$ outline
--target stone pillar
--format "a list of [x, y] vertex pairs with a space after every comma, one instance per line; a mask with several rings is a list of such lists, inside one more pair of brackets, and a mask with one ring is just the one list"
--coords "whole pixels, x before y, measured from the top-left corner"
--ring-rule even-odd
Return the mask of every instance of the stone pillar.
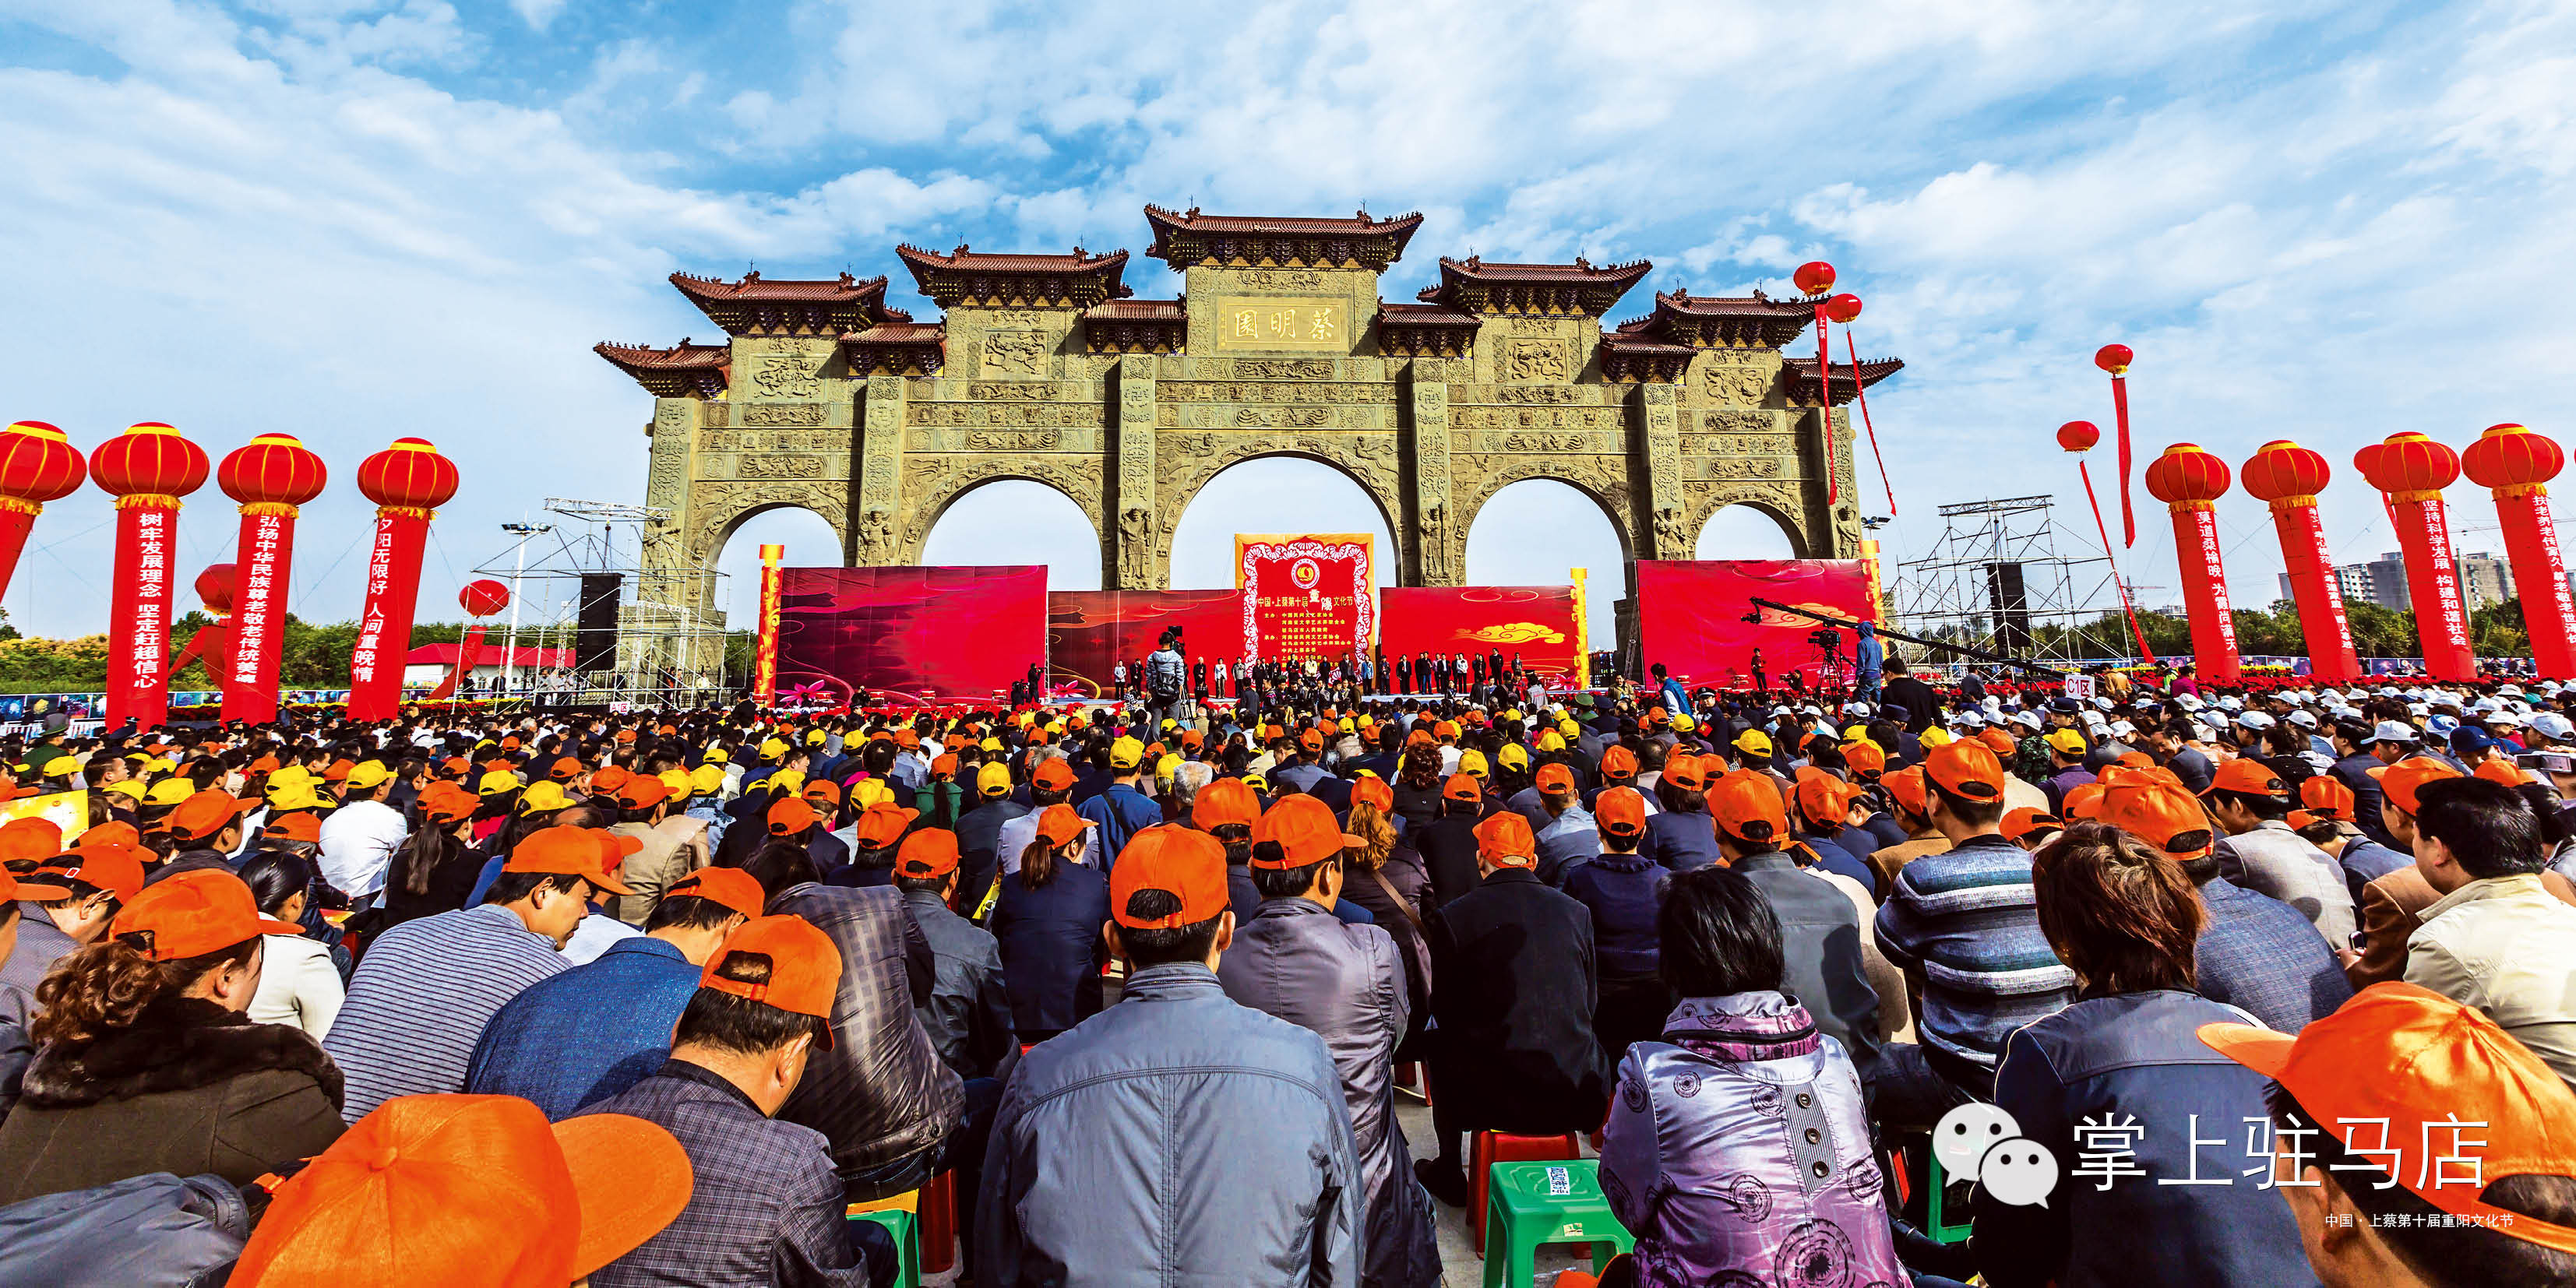
[[[1824, 407], [1807, 420], [1801, 433], [1812, 447], [1819, 465], [1804, 491], [1807, 557], [1821, 559], [1845, 559], [1858, 557], [1860, 534], [1852, 418], [1849, 408]], [[1828, 503], [1826, 478], [1834, 478], [1838, 498]], [[1828, 416], [1832, 433], [1827, 436]]]
[[859, 449], [860, 467], [852, 489], [852, 508], [845, 531], [850, 535], [844, 562], [851, 566], [882, 566], [894, 563], [901, 555], [896, 522], [903, 511], [900, 484], [907, 384], [902, 376], [879, 373], [867, 378]]
[[643, 525], [638, 584], [633, 590], [634, 604], [621, 611], [617, 670], [632, 675], [651, 674], [667, 667], [689, 668], [698, 661], [670, 644], [671, 633], [713, 613], [714, 577], [712, 567], [718, 551], [695, 548], [703, 520], [693, 507], [693, 475], [698, 432], [704, 420], [704, 402], [690, 397], [657, 397], [654, 418], [645, 431], [651, 441], [645, 504], [666, 512], [665, 518]]
[[1634, 388], [1632, 424], [1639, 457], [1646, 467], [1644, 486], [1638, 490], [1644, 501], [1640, 557], [1662, 560], [1686, 560], [1694, 557], [1695, 538], [1686, 521], [1688, 511], [1681, 465], [1677, 386], [1663, 383], [1641, 383]]
[[1104, 542], [1107, 552], [1104, 584], [1115, 589], [1160, 589], [1168, 576], [1157, 556], [1160, 518], [1156, 511], [1157, 479], [1155, 431], [1157, 413], [1154, 374], [1154, 355], [1133, 353], [1120, 357], [1114, 375], [1116, 410], [1111, 476], [1114, 480], [1106, 512], [1108, 527]]
[[1425, 586], [1461, 585], [1463, 553], [1453, 554], [1452, 532], [1460, 520], [1450, 489], [1450, 429], [1448, 389], [1446, 383], [1421, 379], [1418, 373], [1409, 382], [1413, 466], [1413, 584]]

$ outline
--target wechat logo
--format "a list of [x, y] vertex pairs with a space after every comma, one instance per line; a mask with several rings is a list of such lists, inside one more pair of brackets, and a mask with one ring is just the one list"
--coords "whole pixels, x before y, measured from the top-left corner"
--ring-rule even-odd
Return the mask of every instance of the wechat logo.
[[2016, 1206], [2045, 1205], [2059, 1179], [2058, 1161], [2049, 1149], [2020, 1135], [2017, 1124], [2007, 1112], [1991, 1104], [1971, 1103], [1952, 1108], [1936, 1125], [1933, 1141], [1934, 1154], [1949, 1177], [1975, 1182], [2000, 1202]]

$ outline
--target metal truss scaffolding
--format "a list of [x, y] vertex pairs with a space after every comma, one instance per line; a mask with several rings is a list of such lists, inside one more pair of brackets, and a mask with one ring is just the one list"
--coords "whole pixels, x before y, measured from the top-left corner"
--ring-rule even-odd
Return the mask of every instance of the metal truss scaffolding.
[[[721, 615], [685, 608], [691, 602], [722, 603], [721, 573], [715, 566], [674, 563], [679, 541], [668, 535], [669, 511], [637, 505], [547, 497], [542, 506], [558, 523], [508, 525], [520, 536], [513, 548], [473, 571], [512, 583], [514, 608], [511, 626], [491, 629], [501, 642], [539, 643], [614, 662], [587, 668], [509, 668], [501, 679], [503, 696], [582, 704], [627, 702], [642, 706], [688, 706], [729, 696], [726, 633]], [[614, 651], [582, 646], [585, 588], [599, 597], [589, 616], [591, 644], [613, 631]], [[541, 621], [522, 621], [515, 610], [522, 603], [540, 611]], [[606, 578], [615, 578], [613, 619], [607, 612]], [[552, 538], [550, 550], [538, 538]]]
[[[2068, 533], [2064, 551], [2053, 522], [2053, 498], [2026, 496], [1941, 506], [1944, 531], [1928, 555], [1900, 564], [1889, 589], [1899, 627], [1909, 633], [2043, 664], [2064, 666], [2130, 659], [2125, 635], [2116, 628], [2119, 600], [2112, 559], [2078, 535]], [[1939, 667], [1941, 658], [1924, 659]]]

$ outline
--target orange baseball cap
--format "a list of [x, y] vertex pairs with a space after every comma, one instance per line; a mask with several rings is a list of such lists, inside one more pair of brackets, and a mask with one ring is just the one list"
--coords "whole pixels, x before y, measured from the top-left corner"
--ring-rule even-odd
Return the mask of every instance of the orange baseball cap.
[[623, 896], [634, 892], [606, 869], [608, 864], [601, 838], [605, 837], [616, 843], [623, 853], [631, 854], [641, 847], [641, 839], [567, 825], [552, 825], [522, 838], [503, 864], [503, 872], [577, 875], [604, 891]]
[[1528, 819], [1516, 810], [1503, 810], [1485, 819], [1473, 828], [1480, 856], [1500, 867], [1536, 867], [1535, 840]]
[[1690, 790], [1703, 790], [1708, 784], [1707, 768], [1698, 756], [1678, 753], [1669, 756], [1661, 773], [1661, 780], [1680, 788]]
[[[827, 1020], [816, 1046], [828, 1050], [834, 1043], [829, 1023], [843, 966], [841, 954], [828, 935], [800, 917], [789, 915], [757, 916], [735, 931], [706, 963], [698, 985], [794, 1013]], [[721, 977], [718, 970], [736, 952], [767, 955], [771, 968], [767, 981], [753, 983]]]
[[2135, 835], [2170, 858], [2181, 860], [2199, 858], [2212, 852], [2216, 830], [2197, 799], [2179, 785], [2153, 781], [2130, 780], [2104, 790], [2098, 814], [2100, 821]]
[[896, 806], [890, 801], [881, 801], [862, 811], [855, 824], [855, 837], [861, 844], [874, 848], [882, 848], [896, 843], [920, 815], [918, 810]]
[[344, 758], [332, 761], [323, 771], [322, 777], [325, 781], [337, 782], [346, 780], [355, 768], [354, 762]]
[[2019, 807], [2007, 811], [2001, 821], [2000, 830], [2005, 839], [2018, 841], [2034, 830], [2062, 830], [2064, 821], [2036, 807]]
[[0, 825], [0, 863], [47, 859], [62, 852], [62, 833], [59, 825], [40, 817], [24, 817]]
[[[475, 793], [453, 783], [441, 781], [430, 784], [418, 797], [418, 805], [422, 813], [433, 821], [451, 823], [469, 816], [480, 806], [480, 799]], [[290, 816], [289, 823], [296, 817], [309, 816]]]
[[2066, 821], [2099, 819], [2101, 799], [2109, 789], [2097, 782], [2078, 785], [2067, 790], [2062, 799], [2060, 808]]
[[935, 779], [944, 780], [952, 780], [959, 771], [959, 762], [957, 756], [951, 752], [933, 758], [930, 769], [930, 776]]
[[1906, 813], [1919, 817], [1929, 817], [1928, 793], [1920, 766], [1909, 766], [1903, 769], [1882, 775], [1880, 784]]
[[2424, 784], [2441, 779], [2461, 777], [2461, 773], [2446, 762], [2430, 757], [2416, 757], [2400, 761], [2393, 765], [2372, 766], [2368, 771], [2373, 778], [2378, 780], [2388, 801], [2409, 816], [2417, 814], [2419, 805], [2418, 792]]
[[1471, 775], [1460, 773], [1451, 775], [1443, 783], [1442, 795], [1445, 800], [1466, 803], [1480, 803], [1483, 798], [1482, 785]]
[[670, 1223], [688, 1205], [694, 1178], [686, 1152], [667, 1130], [639, 1118], [611, 1113], [586, 1114], [551, 1125], [531, 1102], [512, 1096], [425, 1094], [387, 1100], [281, 1186], [238, 1260], [231, 1282], [253, 1288], [342, 1288], [348, 1284], [493, 1284], [516, 1288], [552, 1288], [579, 1280], [634, 1249]]
[[2472, 776], [2489, 780], [2510, 787], [2519, 787], [2526, 779], [2524, 773], [2511, 763], [2503, 760], [2489, 759], [2480, 762], [2475, 768]]
[[669, 785], [656, 776], [631, 775], [614, 793], [620, 804], [629, 809], [647, 809], [669, 798], [671, 791]]
[[1885, 751], [1875, 743], [1867, 740], [1859, 740], [1841, 745], [1841, 750], [1847, 763], [1856, 776], [1879, 775], [1884, 773], [1887, 757]]
[[1318, 730], [1310, 727], [1300, 732], [1297, 739], [1298, 745], [1303, 749], [1310, 752], [1320, 752], [1324, 744], [1323, 734]]
[[301, 935], [302, 926], [261, 916], [250, 888], [230, 871], [195, 869], [174, 874], [142, 890], [120, 909], [110, 929], [115, 936], [143, 935], [143, 952], [155, 961], [176, 961], [218, 952], [266, 934]]
[[584, 767], [578, 759], [567, 756], [556, 759], [549, 768], [548, 777], [559, 783], [567, 782], [583, 773]]
[[895, 867], [897, 875], [910, 878], [936, 878], [955, 871], [960, 864], [960, 853], [955, 832], [929, 827], [904, 838]]
[[313, 814], [306, 812], [287, 814], [263, 828], [262, 836], [266, 838], [301, 843], [318, 843], [319, 821]]
[[57, 857], [19, 880], [19, 897], [40, 900], [71, 898], [78, 892], [68, 883], [75, 881], [113, 896], [121, 904], [131, 901], [145, 887], [141, 851], [132, 845], [110, 843], [80, 847]]
[[1789, 831], [1786, 811], [1776, 781], [1757, 771], [1739, 770], [1720, 776], [1707, 790], [1708, 807], [1719, 829], [1738, 839], [1759, 842], [1775, 842], [1785, 839]]
[[827, 779], [816, 778], [806, 783], [801, 794], [807, 800], [822, 800], [836, 806], [841, 802], [843, 793], [839, 785]]
[[602, 794], [612, 794], [635, 775], [621, 766], [608, 765], [600, 768], [591, 775], [590, 791]]
[[1060, 803], [1048, 807], [1041, 812], [1036, 827], [1036, 835], [1052, 846], [1063, 846], [1089, 830], [1097, 828], [1098, 824], [1079, 815], [1072, 806]]
[[1351, 794], [1353, 805], [1366, 804], [1383, 813], [1392, 811], [1394, 798], [1391, 786], [1381, 779], [1371, 776], [1359, 778], [1353, 784]]
[[228, 823], [246, 813], [261, 807], [263, 802], [257, 798], [238, 800], [219, 790], [208, 789], [196, 793], [176, 807], [164, 820], [164, 827], [174, 838], [184, 841], [202, 840], [218, 835]]
[[763, 914], [766, 896], [758, 881], [743, 869], [727, 867], [709, 867], [690, 874], [671, 884], [664, 892], [664, 898], [693, 897], [706, 899], [750, 919], [756, 919]]
[[1801, 812], [1811, 823], [1840, 825], [1853, 801], [1864, 793], [1865, 789], [1841, 781], [1822, 771], [1802, 774], [1794, 792]]
[[1965, 799], [1982, 802], [1998, 802], [2003, 800], [2005, 775], [1995, 749], [1973, 740], [1960, 740], [1933, 749], [1926, 758], [1925, 771], [1931, 782], [1947, 792]]
[[134, 825], [118, 820], [89, 827], [79, 835], [78, 843], [85, 847], [120, 845], [140, 848], [141, 844], [141, 835]]
[[[1110, 875], [1111, 918], [1119, 925], [1137, 929], [1171, 929], [1199, 924], [1227, 911], [1230, 905], [1223, 844], [1204, 832], [1170, 826], [1157, 826], [1137, 833], [1118, 856]], [[1162, 917], [1144, 918], [1131, 915], [1128, 910], [1134, 895], [1147, 890], [1164, 890], [1179, 899], [1180, 910]]]
[[1603, 752], [1600, 764], [1601, 773], [1605, 779], [1616, 781], [1632, 779], [1638, 771], [1638, 762], [1634, 752], [1622, 745], [1612, 745]]
[[2006, 731], [1990, 727], [1982, 731], [1976, 740], [1981, 742], [1997, 756], [2013, 754], [2017, 751], [2017, 744], [2012, 736]]
[[1596, 825], [1601, 832], [1623, 838], [1642, 835], [1645, 829], [1645, 804], [1643, 796], [1632, 787], [1613, 786], [1605, 789], [1596, 796], [1593, 809]]
[[785, 836], [800, 833], [819, 821], [817, 813], [802, 798], [788, 797], [773, 802], [765, 813], [765, 823], [768, 833], [774, 836]]
[[2356, 798], [2351, 789], [2330, 775], [2320, 774], [2304, 780], [2299, 789], [2300, 802], [2313, 817], [2351, 820], [2355, 814]]
[[2269, 766], [2258, 760], [2247, 757], [2229, 761], [2217, 768], [2210, 786], [2198, 794], [2205, 796], [2221, 790], [2286, 800], [2289, 794], [2288, 786]]
[[2484, 1187], [2514, 1175], [2576, 1176], [2576, 1093], [2533, 1052], [2476, 1009], [2419, 986], [2395, 981], [2373, 985], [2292, 1036], [2251, 1025], [2212, 1023], [2196, 1030], [2204, 1044], [2279, 1084], [2312, 1121], [2333, 1133], [2342, 1124], [2345, 1144], [2366, 1164], [2373, 1153], [2389, 1153], [2388, 1176], [2442, 1213], [2477, 1220], [2497, 1233], [2576, 1255], [2576, 1229], [2484, 1203]]
[[1549, 762], [1539, 766], [1535, 776], [1535, 785], [1542, 793], [1553, 792], [1573, 792], [1577, 786], [1571, 771], [1566, 765], [1558, 762]]
[[1251, 826], [1258, 822], [1261, 812], [1257, 798], [1248, 783], [1239, 778], [1216, 778], [1199, 790], [1192, 802], [1192, 823], [1201, 830], [1212, 830], [1217, 826], [1232, 825]]
[[[1345, 848], [1366, 844], [1362, 839], [1344, 832], [1329, 806], [1315, 796], [1297, 795], [1280, 800], [1256, 822], [1253, 833], [1254, 848], [1249, 863], [1254, 867], [1277, 870], [1297, 868], [1335, 857]], [[1264, 859], [1262, 845], [1266, 842], [1278, 845], [1280, 857], [1275, 860]]]
[[1035, 787], [1052, 791], [1060, 791], [1068, 789], [1074, 785], [1076, 777], [1068, 762], [1057, 758], [1051, 758], [1039, 764], [1032, 774], [1032, 781]]

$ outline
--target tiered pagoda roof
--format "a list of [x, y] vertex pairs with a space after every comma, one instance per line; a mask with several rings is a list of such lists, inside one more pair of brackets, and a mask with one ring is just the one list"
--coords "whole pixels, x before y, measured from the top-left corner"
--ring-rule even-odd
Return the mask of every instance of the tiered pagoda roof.
[[1483, 320], [1473, 313], [1440, 303], [1381, 303], [1377, 321], [1381, 352], [1395, 356], [1436, 357], [1461, 357], [1469, 352]]
[[932, 375], [944, 366], [944, 322], [919, 323], [906, 320], [881, 323], [868, 329], [844, 335], [839, 341], [852, 377], [861, 378], [881, 371], [893, 375]]
[[[1860, 388], [1874, 385], [1903, 368], [1904, 364], [1899, 358], [1861, 360], [1856, 369], [1851, 363], [1832, 363], [1831, 395], [1834, 405], [1842, 405], [1856, 398]], [[1817, 407], [1821, 402], [1817, 359], [1790, 357], [1783, 362], [1782, 383], [1789, 405], [1796, 407]]]
[[974, 253], [964, 243], [945, 255], [906, 244], [896, 251], [912, 274], [921, 293], [945, 307], [1088, 307], [1132, 294], [1121, 281], [1129, 253], [1122, 249], [1106, 255], [1093, 255], [1078, 247], [1069, 255]]
[[669, 349], [605, 342], [595, 345], [593, 350], [658, 397], [685, 397], [714, 398], [729, 386], [729, 345], [696, 345], [686, 338], [678, 345]]
[[1620, 330], [1602, 334], [1600, 347], [1601, 369], [1605, 379], [1619, 383], [1677, 383], [1684, 378], [1689, 362], [1697, 351], [1690, 345], [1673, 343], [1651, 333]]
[[1672, 343], [1688, 344], [1695, 348], [1781, 348], [1797, 337], [1813, 320], [1815, 299], [1774, 300], [1757, 290], [1749, 297], [1692, 296], [1686, 291], [1656, 293], [1654, 314], [1619, 325], [1619, 332], [1649, 331]]
[[1082, 328], [1088, 351], [1095, 353], [1178, 353], [1185, 347], [1187, 322], [1185, 301], [1178, 299], [1114, 299], [1093, 306], [1084, 312]]
[[1487, 263], [1475, 256], [1462, 261], [1445, 257], [1440, 259], [1441, 284], [1420, 291], [1417, 298], [1478, 314], [1565, 315], [1601, 316], [1653, 268], [1651, 261], [1643, 260], [1597, 268], [1579, 256], [1570, 264]]
[[765, 280], [756, 270], [733, 282], [675, 273], [668, 279], [702, 311], [733, 336], [836, 336], [884, 321], [909, 320], [909, 313], [882, 304], [888, 280], [882, 276], [860, 281], [846, 272], [827, 280]]
[[1364, 268], [1378, 272], [1397, 260], [1424, 216], [1417, 212], [1384, 219], [1373, 218], [1364, 210], [1349, 218], [1260, 217], [1204, 215], [1196, 206], [1182, 213], [1149, 204], [1143, 210], [1155, 237], [1147, 254], [1165, 261], [1175, 271], [1194, 266], [1243, 267]]

